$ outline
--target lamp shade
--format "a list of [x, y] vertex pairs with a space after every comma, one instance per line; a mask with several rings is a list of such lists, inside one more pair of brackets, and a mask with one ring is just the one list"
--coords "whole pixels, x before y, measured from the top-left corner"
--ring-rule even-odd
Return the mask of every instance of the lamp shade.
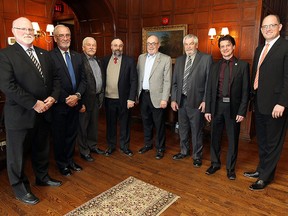
[[46, 31], [47, 32], [49, 32], [49, 36], [50, 36], [54, 35], [52, 34], [54, 30], [54, 25], [52, 24], [47, 24]]
[[210, 37], [210, 39], [213, 39], [216, 34], [216, 29], [214, 28], [210, 28], [208, 34]]
[[223, 35], [224, 36], [229, 34], [229, 30], [228, 27], [223, 27], [221, 31], [221, 35]]
[[37, 35], [37, 32], [41, 30], [40, 29], [38, 22], [32, 22], [32, 24], [34, 31], [34, 35]]

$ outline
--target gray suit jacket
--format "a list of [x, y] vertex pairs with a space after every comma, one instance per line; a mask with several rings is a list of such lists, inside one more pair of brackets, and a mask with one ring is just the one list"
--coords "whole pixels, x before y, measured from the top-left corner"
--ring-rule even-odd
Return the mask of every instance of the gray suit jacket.
[[[155, 108], [160, 108], [160, 104], [161, 100], [168, 101], [170, 94], [172, 75], [172, 62], [171, 57], [162, 53], [158, 52], [154, 63], [152, 67], [152, 69], [149, 80], [150, 95], [152, 103]], [[142, 89], [144, 75], [146, 58], [147, 58], [147, 53], [143, 54], [141, 54], [138, 59], [137, 67], [139, 83], [138, 90], [138, 97], [140, 96]]]
[[[197, 51], [191, 70], [190, 75], [188, 81], [187, 102], [191, 108], [197, 109], [202, 102], [205, 102], [205, 99], [207, 83], [209, 73], [212, 62], [212, 56]], [[174, 67], [172, 87], [171, 97], [171, 101], [176, 101], [180, 106], [182, 90], [183, 82], [183, 77], [185, 68], [186, 54], [181, 56], [176, 59], [176, 63]]]

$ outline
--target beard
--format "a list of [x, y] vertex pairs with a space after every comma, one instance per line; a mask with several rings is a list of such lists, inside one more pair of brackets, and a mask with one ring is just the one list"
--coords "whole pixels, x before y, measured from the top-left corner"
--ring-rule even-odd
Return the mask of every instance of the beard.
[[114, 52], [113, 50], [113, 55], [115, 56], [119, 56], [118, 57], [122, 55], [123, 52], [119, 50], [115, 50]]

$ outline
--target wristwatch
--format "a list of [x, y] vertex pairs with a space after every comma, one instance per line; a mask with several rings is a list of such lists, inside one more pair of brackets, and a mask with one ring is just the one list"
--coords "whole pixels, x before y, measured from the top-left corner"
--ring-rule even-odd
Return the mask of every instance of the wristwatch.
[[81, 94], [78, 92], [76, 92], [75, 94], [77, 97], [79, 101], [81, 98]]

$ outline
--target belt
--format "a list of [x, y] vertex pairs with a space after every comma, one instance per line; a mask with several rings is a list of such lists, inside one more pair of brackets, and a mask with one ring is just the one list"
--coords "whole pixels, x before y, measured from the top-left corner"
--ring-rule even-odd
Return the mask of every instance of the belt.
[[147, 93], [151, 92], [147, 89], [142, 89], [142, 92]]

